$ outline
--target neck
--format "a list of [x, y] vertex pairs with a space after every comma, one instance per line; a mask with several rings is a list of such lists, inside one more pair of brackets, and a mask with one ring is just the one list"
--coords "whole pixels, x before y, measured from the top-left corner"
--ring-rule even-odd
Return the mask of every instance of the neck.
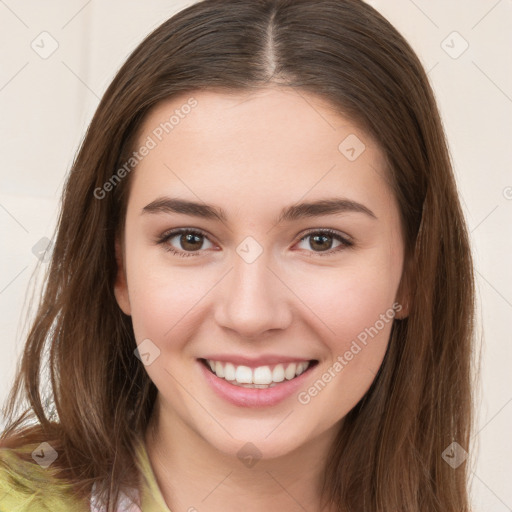
[[335, 432], [327, 432], [288, 454], [270, 459], [261, 458], [254, 464], [245, 464], [238, 457], [221, 452], [211, 445], [195, 431], [175, 417], [166, 417], [158, 412], [158, 399], [155, 410], [146, 434], [146, 445], [148, 454], [159, 488], [168, 507], [172, 512], [185, 511], [234, 512], [259, 512], [263, 511], [295, 512], [301, 509], [311, 512], [330, 512], [335, 508], [321, 507], [320, 492], [324, 468]]

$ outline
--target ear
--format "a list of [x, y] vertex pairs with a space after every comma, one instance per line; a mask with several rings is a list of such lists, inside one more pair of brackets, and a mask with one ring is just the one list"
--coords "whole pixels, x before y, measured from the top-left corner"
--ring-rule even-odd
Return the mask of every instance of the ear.
[[395, 314], [395, 318], [401, 320], [408, 317], [411, 307], [411, 288], [413, 265], [413, 258], [410, 256], [404, 264], [402, 276], [397, 292], [396, 301], [401, 307]]
[[118, 304], [121, 310], [127, 315], [131, 315], [131, 308], [129, 298], [126, 274], [124, 260], [123, 249], [120, 240], [116, 237], [115, 244], [115, 252], [117, 267], [117, 273], [114, 288], [114, 293]]

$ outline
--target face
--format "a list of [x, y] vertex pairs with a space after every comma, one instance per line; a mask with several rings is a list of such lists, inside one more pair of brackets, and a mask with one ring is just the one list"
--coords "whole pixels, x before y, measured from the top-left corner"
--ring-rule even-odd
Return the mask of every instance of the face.
[[183, 95], [157, 105], [146, 118], [138, 137], [139, 159], [131, 184], [123, 243], [117, 246], [119, 272], [114, 291], [120, 308], [132, 317], [134, 332], [145, 367], [159, 391], [159, 415], [169, 427], [192, 432], [217, 450], [234, 456], [247, 441], [253, 443], [265, 458], [284, 455], [338, 428], [342, 419], [366, 393], [382, 363], [394, 318], [402, 318], [407, 313], [398, 292], [402, 275], [404, 250], [398, 207], [385, 174], [383, 155], [369, 135], [314, 96], [287, 89], [265, 89], [257, 92], [233, 94], [204, 91]]

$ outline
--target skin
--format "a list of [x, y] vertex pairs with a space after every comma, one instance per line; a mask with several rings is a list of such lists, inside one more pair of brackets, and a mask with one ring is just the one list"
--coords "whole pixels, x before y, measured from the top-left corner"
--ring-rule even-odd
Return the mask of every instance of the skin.
[[[114, 291], [120, 308], [132, 318], [137, 344], [149, 338], [161, 353], [146, 369], [159, 391], [146, 443], [157, 481], [168, 507], [174, 512], [195, 508], [200, 511], [297, 511], [299, 505], [309, 511], [320, 511], [319, 488], [324, 464], [344, 416], [355, 406], [369, 388], [384, 357], [393, 321], [388, 322], [308, 404], [300, 404], [295, 394], [275, 406], [260, 408], [236, 407], [216, 395], [201, 374], [197, 359], [213, 352], [253, 356], [275, 353], [320, 361], [308, 378], [306, 390], [344, 354], [360, 333], [371, 326], [396, 302], [403, 304], [397, 318], [407, 315], [400, 285], [404, 263], [404, 246], [397, 203], [386, 179], [383, 156], [372, 138], [317, 97], [283, 88], [268, 88], [249, 93], [195, 92], [160, 103], [147, 116], [139, 133], [137, 148], [192, 95], [199, 104], [143, 158], [133, 173], [123, 240], [116, 244], [119, 272]], [[297, 203], [341, 196], [363, 204], [377, 217], [350, 211], [277, 223], [281, 208]], [[173, 213], [141, 213], [144, 206], [165, 195], [216, 205], [226, 213], [227, 222]], [[208, 235], [199, 239], [195, 256], [179, 257], [155, 241], [172, 228], [197, 228]], [[311, 236], [301, 241], [305, 231], [314, 228], [335, 230], [355, 243], [327, 256], [321, 253], [341, 246], [334, 237], [316, 246]], [[367, 148], [352, 162], [337, 147], [349, 134], [355, 134]], [[248, 235], [256, 240], [264, 252], [249, 264], [235, 250]], [[236, 454], [248, 441], [257, 446], [262, 458], [251, 468], [242, 464]], [[166, 242], [177, 250], [195, 252], [177, 236]]]

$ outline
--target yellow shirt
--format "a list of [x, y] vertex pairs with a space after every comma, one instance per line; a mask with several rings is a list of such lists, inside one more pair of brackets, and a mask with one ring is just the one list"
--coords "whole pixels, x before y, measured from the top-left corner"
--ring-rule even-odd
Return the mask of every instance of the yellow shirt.
[[[34, 462], [21, 461], [12, 449], [0, 448], [0, 512], [102, 512], [106, 509], [98, 503], [93, 490], [87, 503], [78, 500], [73, 495], [70, 485], [62, 482], [55, 477], [55, 469], [46, 463], [36, 464], [38, 454], [44, 454], [44, 445], [27, 445], [20, 451], [33, 453]], [[171, 512], [165, 502], [159, 488], [143, 441], [141, 440], [136, 448], [137, 463], [142, 475], [141, 507], [138, 506], [138, 494], [136, 490], [123, 494], [118, 507], [118, 512]]]

